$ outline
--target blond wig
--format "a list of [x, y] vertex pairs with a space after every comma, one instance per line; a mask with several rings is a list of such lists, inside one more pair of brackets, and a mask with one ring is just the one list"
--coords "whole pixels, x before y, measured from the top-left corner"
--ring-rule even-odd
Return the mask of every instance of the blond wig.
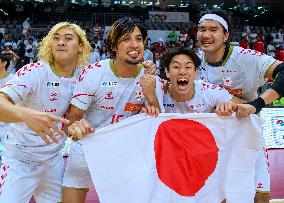
[[77, 66], [82, 66], [86, 64], [87, 63], [90, 56], [90, 53], [92, 49], [85, 35], [86, 35], [85, 31], [82, 29], [77, 25], [73, 23], [65, 22], [60, 22], [53, 26], [52, 28], [44, 38], [40, 44], [41, 45], [38, 53], [38, 57], [39, 59], [48, 63], [52, 65], [54, 63], [54, 59], [51, 48], [51, 42], [53, 39], [55, 33], [59, 30], [67, 27], [71, 29], [72, 31], [76, 33], [79, 39], [79, 43], [82, 44], [82, 51], [78, 53], [77, 64]]

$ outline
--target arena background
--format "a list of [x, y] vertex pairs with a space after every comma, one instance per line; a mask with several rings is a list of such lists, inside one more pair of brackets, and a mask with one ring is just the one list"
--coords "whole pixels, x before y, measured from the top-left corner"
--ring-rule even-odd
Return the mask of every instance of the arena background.
[[[217, 0], [157, 0], [153, 1], [147, 0], [92, 0], [88, 1], [84, 0], [64, 0], [54, 1], [50, 0], [26, 1], [21, 1], [13, 0], [11, 1], [0, 1], [0, 32], [4, 34], [9, 33], [13, 35], [14, 39], [18, 40], [23, 32], [30, 30], [32, 36], [40, 39], [45, 35], [51, 26], [60, 21], [68, 21], [75, 22], [87, 31], [91, 43], [95, 43], [92, 34], [98, 32], [102, 32], [99, 36], [104, 39], [108, 30], [110, 25], [116, 20], [124, 16], [135, 16], [144, 19], [149, 29], [150, 44], [160, 41], [167, 42], [167, 34], [174, 28], [181, 37], [185, 34], [194, 36], [198, 18], [201, 12], [210, 9], [223, 9], [228, 11], [232, 16], [232, 20], [231, 43], [240, 43], [243, 36], [248, 39], [251, 48], [256, 36], [260, 34], [265, 38], [271, 34], [274, 38], [280, 33], [283, 36], [284, 20], [283, 16], [284, 10], [284, 0], [227, 0], [223, 1]], [[284, 199], [284, 179], [283, 175], [284, 167], [284, 149], [268, 149], [271, 178], [271, 199]], [[93, 189], [88, 194], [87, 202], [97, 202], [97, 198]], [[279, 51], [283, 53], [283, 37], [282, 42], [275, 42], [275, 46]]]

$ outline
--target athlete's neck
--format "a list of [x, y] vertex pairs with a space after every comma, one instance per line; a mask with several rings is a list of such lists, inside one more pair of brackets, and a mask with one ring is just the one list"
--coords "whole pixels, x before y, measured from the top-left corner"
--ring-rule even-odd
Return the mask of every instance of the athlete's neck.
[[177, 102], [186, 102], [192, 100], [195, 94], [195, 84], [193, 83], [191, 87], [189, 92], [184, 94], [180, 94], [180, 93], [174, 91], [174, 90], [170, 85], [169, 89], [170, 87], [170, 91], [169, 91], [172, 98]]
[[71, 77], [73, 74], [76, 67], [76, 63], [62, 63], [54, 61], [54, 64], [53, 64], [57, 74], [59, 75], [57, 76], [64, 77]]
[[5, 68], [0, 68], [0, 79], [2, 79], [6, 78], [9, 74], [9, 72], [7, 72]]
[[139, 69], [139, 64], [131, 64], [125, 63], [125, 62], [120, 60], [114, 59], [114, 67], [118, 76], [124, 78], [128, 78], [135, 77], [136, 74], [138, 69]]
[[207, 52], [206, 54], [206, 58], [209, 64], [215, 64], [221, 61], [222, 61], [223, 58], [225, 53], [226, 46], [224, 43], [219, 49], [213, 52]]

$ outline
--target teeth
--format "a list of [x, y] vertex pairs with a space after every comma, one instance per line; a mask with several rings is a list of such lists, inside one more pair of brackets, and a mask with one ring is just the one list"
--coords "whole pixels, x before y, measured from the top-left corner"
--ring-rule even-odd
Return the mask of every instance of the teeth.
[[187, 82], [189, 80], [185, 79], [180, 79], [177, 81], [183, 82]]
[[138, 51], [130, 51], [129, 54], [138, 54]]

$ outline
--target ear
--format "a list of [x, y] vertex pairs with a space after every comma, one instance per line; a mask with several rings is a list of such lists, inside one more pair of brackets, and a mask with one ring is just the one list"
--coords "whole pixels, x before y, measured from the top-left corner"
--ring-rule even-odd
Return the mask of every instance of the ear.
[[165, 68], [166, 77], [170, 79], [170, 75], [168, 70], [169, 69]]
[[80, 42], [78, 52], [81, 53], [83, 52], [83, 44], [81, 43]]
[[224, 35], [224, 42], [228, 41], [230, 35], [229, 32], [225, 32]]
[[198, 68], [195, 68], [194, 78], [197, 78], [198, 76]]

